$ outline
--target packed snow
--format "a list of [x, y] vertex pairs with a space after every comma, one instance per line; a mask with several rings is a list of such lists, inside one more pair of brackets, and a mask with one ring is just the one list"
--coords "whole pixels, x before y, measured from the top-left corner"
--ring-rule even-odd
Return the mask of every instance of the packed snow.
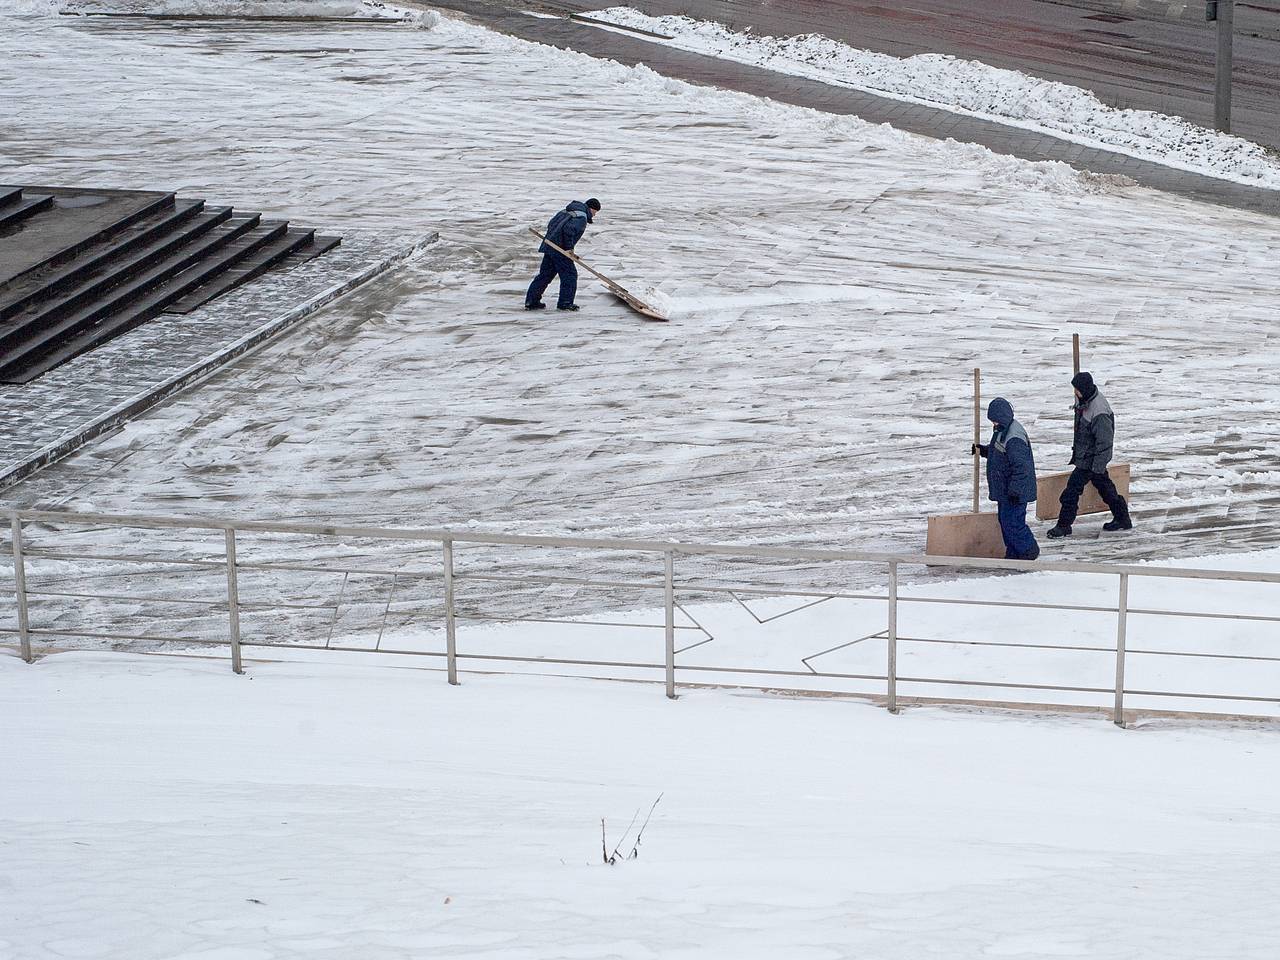
[[[114, 186], [161, 187], [267, 210], [334, 229], [440, 230], [444, 241], [428, 256], [346, 299], [288, 337], [5, 494], [15, 505], [272, 519], [920, 551], [928, 513], [962, 510], [969, 501], [970, 368], [982, 366], [986, 395], [1007, 395], [1031, 433], [1042, 471], [1066, 465], [1071, 332], [1083, 335], [1085, 358], [1119, 413], [1119, 457], [1134, 464], [1136, 531], [1100, 537], [1101, 517], [1083, 518], [1072, 541], [1045, 544], [1045, 559], [1149, 559], [1255, 550], [1277, 543], [1274, 484], [1280, 428], [1275, 411], [1276, 221], [1159, 195], [1118, 182], [735, 94], [721, 93], [441, 19], [435, 28], [237, 24], [215, 28], [49, 17], [11, 22], [0, 38], [0, 96], [21, 105], [28, 135], [4, 144], [0, 179], [36, 183], [83, 180]], [[584, 277], [580, 315], [526, 315], [519, 303], [537, 261], [527, 232], [570, 199], [596, 195], [606, 206], [580, 252], [627, 285], [656, 287], [673, 305], [672, 324], [645, 324]], [[346, 594], [356, 613], [333, 626], [269, 614], [245, 619], [256, 635], [311, 641], [376, 634], [382, 610], [410, 610], [374, 579]], [[883, 570], [803, 563], [768, 571], [786, 585], [881, 586]], [[127, 579], [122, 562], [37, 569], [49, 588], [107, 593]], [[477, 569], [584, 575], [596, 558], [566, 550], [555, 556], [479, 557]], [[81, 552], [145, 552], [152, 535], [95, 528], [58, 537]], [[333, 544], [265, 538], [244, 548], [257, 562], [333, 555]], [[569, 590], [569, 615], [640, 607], [633, 597]], [[500, 616], [546, 610], [547, 597], [491, 591]], [[164, 608], [178, 636], [202, 637], [209, 621]], [[221, 544], [190, 534], [164, 548], [217, 554]], [[652, 572], [651, 561], [611, 557], [619, 577]], [[733, 574], [726, 564], [685, 562], [681, 574]], [[383, 564], [422, 556], [375, 557], [369, 543], [339, 550]], [[66, 611], [44, 601], [38, 612], [61, 628]], [[328, 581], [309, 585], [328, 599], [339, 589]]]
[[1280, 189], [1280, 155], [1254, 142], [1202, 128], [1182, 118], [1143, 110], [1121, 109], [1105, 105], [1089, 90], [943, 54], [920, 54], [904, 58], [863, 50], [818, 34], [777, 37], [733, 30], [722, 24], [680, 16], [651, 16], [623, 5], [591, 12], [591, 18], [659, 34], [669, 40], [645, 35], [643, 39], [780, 72], [1004, 122], [1025, 129], [1043, 131], [1068, 140], [1238, 182]]
[[[0, 656], [5, 735], [0, 741], [0, 889], [5, 890], [0, 955], [17, 960], [232, 960], [589, 957], [825, 960], [829, 958], [1052, 957], [1269, 960], [1280, 937], [1274, 893], [1280, 874], [1275, 731], [1240, 727], [1153, 726], [1126, 732], [1089, 718], [1028, 720], [912, 709], [900, 716], [854, 703], [690, 691], [672, 703], [648, 685], [478, 676], [451, 688], [438, 672], [263, 664], [236, 678], [220, 663], [75, 653], [29, 665]], [[601, 820], [611, 849], [631, 850], [640, 823], [661, 795], [633, 860], [603, 864]]]
[[[685, 84], [427, 17], [429, 28], [247, 24], [216, 27], [54, 17], [8, 20], [0, 34], [0, 100], [20, 105], [24, 135], [0, 143], [0, 181], [166, 188], [341, 228], [440, 230], [440, 248], [90, 448], [3, 494], [7, 503], [118, 511], [919, 550], [926, 514], [967, 503], [970, 367], [1015, 403], [1046, 469], [1065, 461], [1071, 332], [1120, 413], [1120, 455], [1135, 464], [1137, 532], [1103, 540], [1092, 517], [1045, 557], [1146, 558], [1234, 551], [1198, 566], [1276, 570], [1275, 525], [1275, 223], [981, 150]], [[244, 636], [293, 648], [247, 647], [247, 677], [232, 676], [225, 655], [226, 610], [180, 613], [179, 597], [216, 604], [227, 587], [222, 568], [127, 563], [128, 553], [218, 560], [222, 535], [29, 524], [29, 547], [101, 553], [103, 561], [29, 559], [36, 629], [143, 628], [211, 641], [208, 660], [83, 651], [50, 654], [29, 665], [0, 650], [0, 959], [281, 960], [298, 957], [922, 958], [1270, 958], [1280, 937], [1274, 728], [1146, 722], [1124, 731], [1101, 719], [885, 709], [845, 699], [689, 689], [690, 681], [763, 681], [693, 666], [877, 673], [885, 664], [883, 603], [681, 596], [681, 698], [668, 702], [660, 685], [548, 677], [571, 666], [493, 660], [508, 655], [661, 661], [657, 611], [625, 591], [498, 589], [491, 580], [459, 580], [461, 687], [444, 680], [436, 659], [382, 651], [438, 652], [440, 577], [281, 575], [282, 562], [429, 566], [439, 552], [346, 538], [241, 537]], [[902, 674], [1089, 686], [1074, 702], [1105, 707], [1114, 673], [1114, 616], [903, 603]], [[1264, 626], [1161, 619], [1132, 613], [1128, 670], [1133, 688], [1274, 694], [1274, 641]], [[592, 195], [606, 207], [580, 249], [594, 263], [672, 307], [672, 324], [644, 324], [584, 278], [580, 315], [528, 316], [518, 304], [537, 261], [526, 233], [569, 199]], [[1040, 574], [945, 583], [916, 573], [903, 597], [1115, 603], [1114, 579]], [[458, 571], [654, 577], [653, 557], [458, 548]], [[1133, 580], [1132, 606], [1263, 613], [1275, 609], [1269, 586]], [[679, 575], [857, 588], [884, 577], [841, 565], [697, 563], [680, 558]], [[484, 615], [602, 619], [631, 626], [487, 624]], [[15, 621], [11, 598], [0, 590], [0, 623]], [[1188, 706], [1134, 695], [1129, 706]], [[938, 692], [904, 680], [903, 696]], [[654, 680], [653, 668], [609, 673]]]

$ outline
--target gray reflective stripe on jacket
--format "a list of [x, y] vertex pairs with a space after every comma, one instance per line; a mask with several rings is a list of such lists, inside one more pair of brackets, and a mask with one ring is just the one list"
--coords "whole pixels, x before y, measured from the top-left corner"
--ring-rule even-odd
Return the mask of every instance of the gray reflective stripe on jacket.
[[1097, 474], [1105, 471], [1113, 455], [1114, 431], [1114, 412], [1100, 390], [1083, 406], [1077, 405], [1071, 464]]
[[1012, 439], [1020, 439], [1030, 446], [1030, 440], [1023, 426], [1015, 419], [1010, 424], [1008, 428], [1003, 430], [997, 429], [993, 438], [993, 444], [1002, 454], [1007, 452], [1007, 443]]

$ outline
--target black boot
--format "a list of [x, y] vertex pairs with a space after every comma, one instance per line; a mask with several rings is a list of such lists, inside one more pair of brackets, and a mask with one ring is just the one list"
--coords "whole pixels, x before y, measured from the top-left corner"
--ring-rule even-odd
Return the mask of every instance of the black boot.
[[567, 305], [561, 305], [557, 306], [557, 310], [570, 311], [577, 311], [581, 308], [575, 304], [569, 304]]
[[1072, 535], [1072, 528], [1068, 526], [1064, 527], [1059, 523], [1048, 531], [1047, 536], [1052, 539], [1058, 539], [1067, 537]]
[[536, 302], [532, 303], [525, 303], [525, 310], [541, 310], [546, 308], [546, 304], [542, 302]]
[[1113, 519], [1103, 525], [1103, 530], [1111, 532], [1123, 530], [1132, 530], [1132, 524], [1127, 504], [1124, 498], [1120, 498], [1118, 503], [1113, 510]]

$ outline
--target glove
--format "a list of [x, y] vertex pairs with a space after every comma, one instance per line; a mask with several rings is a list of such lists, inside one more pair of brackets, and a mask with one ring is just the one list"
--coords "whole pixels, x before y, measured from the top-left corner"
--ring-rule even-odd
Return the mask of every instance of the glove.
[[971, 444], [971, 448], [970, 455], [978, 454], [983, 458], [988, 458], [988, 445], [978, 444]]
[[1010, 493], [1008, 496], [1008, 501], [1011, 505], [1016, 506], [1021, 505], [1022, 501], [1020, 496], [1015, 493]]

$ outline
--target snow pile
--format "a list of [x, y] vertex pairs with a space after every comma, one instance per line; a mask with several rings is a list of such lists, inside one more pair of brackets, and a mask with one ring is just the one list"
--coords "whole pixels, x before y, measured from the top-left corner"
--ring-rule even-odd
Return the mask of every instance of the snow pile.
[[636, 296], [643, 301], [654, 308], [661, 315], [669, 319], [674, 319], [681, 313], [681, 308], [677, 300], [664, 291], [650, 284], [642, 284], [636, 290]]
[[[585, 958], [785, 960], [1052, 957], [1272, 960], [1280, 933], [1273, 893], [1280, 881], [1280, 843], [1274, 800], [1280, 781], [1274, 729], [1176, 726], [1122, 732], [1097, 718], [1019, 718], [910, 709], [901, 716], [860, 704], [688, 690], [673, 704], [655, 686], [465, 675], [459, 688], [432, 671], [264, 663], [235, 678], [222, 663], [68, 653], [28, 665], [0, 656], [4, 735], [0, 742], [0, 886], [6, 897], [0, 956], [37, 960], [285, 960], [289, 958]], [[661, 794], [636, 859], [611, 867], [602, 862], [601, 819], [611, 848], [636, 829]]]
[[1091, 91], [968, 60], [936, 54], [916, 55], [905, 59], [858, 49], [818, 34], [776, 38], [731, 30], [722, 24], [677, 16], [651, 17], [625, 5], [591, 13], [594, 18], [669, 36], [673, 39], [652, 41], [789, 74], [991, 119], [1177, 167], [1235, 181], [1280, 188], [1280, 162], [1262, 146], [1237, 137], [1220, 134], [1178, 118], [1149, 111], [1113, 108], [1102, 103]]

